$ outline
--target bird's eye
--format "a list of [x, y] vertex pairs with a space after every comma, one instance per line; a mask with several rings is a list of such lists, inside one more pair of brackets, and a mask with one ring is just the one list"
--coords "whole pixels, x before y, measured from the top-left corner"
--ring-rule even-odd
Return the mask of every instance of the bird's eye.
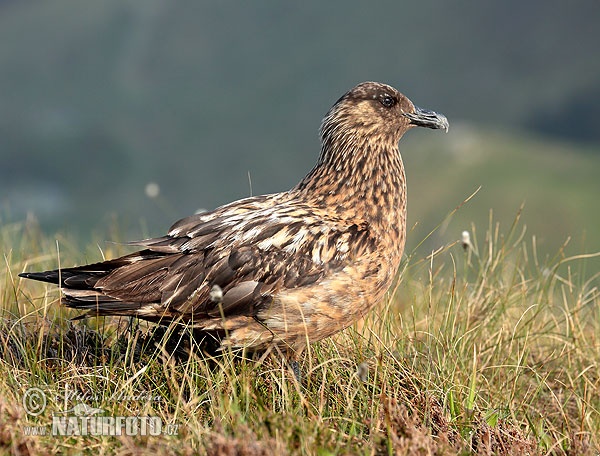
[[381, 103], [384, 107], [389, 108], [390, 108], [396, 104], [396, 101], [392, 96], [388, 95], [384, 95], [380, 100]]

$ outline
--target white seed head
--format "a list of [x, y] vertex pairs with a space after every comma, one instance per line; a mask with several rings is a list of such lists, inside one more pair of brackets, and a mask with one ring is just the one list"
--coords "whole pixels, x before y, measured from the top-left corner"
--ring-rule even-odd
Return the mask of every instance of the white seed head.
[[154, 198], [158, 197], [160, 193], [160, 189], [159, 185], [155, 182], [150, 182], [146, 185], [145, 190], [145, 192], [146, 196], [150, 198]]
[[223, 291], [221, 287], [220, 286], [215, 284], [212, 287], [209, 294], [211, 301], [219, 303], [222, 302], [223, 298]]
[[469, 231], [466, 230], [462, 232], [461, 239], [461, 243], [464, 249], [466, 249], [470, 247], [471, 246], [470, 235]]

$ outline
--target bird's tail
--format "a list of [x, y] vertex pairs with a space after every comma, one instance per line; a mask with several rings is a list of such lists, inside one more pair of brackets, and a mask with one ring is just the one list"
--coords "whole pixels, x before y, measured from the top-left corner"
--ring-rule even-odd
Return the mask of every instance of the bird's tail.
[[[133, 258], [140, 258], [140, 252], [112, 260], [77, 267], [51, 270], [39, 272], [23, 272], [18, 276], [29, 279], [59, 285], [63, 294], [60, 302], [67, 307], [89, 311], [81, 317], [91, 316], [114, 315], [135, 315], [145, 303], [123, 300], [103, 294], [101, 288], [95, 287], [98, 281], [117, 269], [131, 262]], [[153, 254], [148, 254], [149, 258]]]

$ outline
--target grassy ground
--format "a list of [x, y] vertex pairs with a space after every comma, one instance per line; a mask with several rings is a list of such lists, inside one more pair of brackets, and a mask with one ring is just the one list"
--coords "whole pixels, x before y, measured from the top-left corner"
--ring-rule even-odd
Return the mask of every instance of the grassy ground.
[[[363, 321], [335, 337], [316, 344], [301, 358], [302, 385], [274, 355], [258, 361], [227, 353], [215, 360], [201, 353], [186, 333], [179, 335], [122, 319], [96, 319], [74, 322], [68, 321], [74, 314], [57, 306], [58, 292], [52, 287], [19, 279], [18, 272], [80, 263], [124, 253], [117, 244], [100, 254], [95, 246], [81, 252], [66, 239], [42, 237], [33, 223], [5, 224], [0, 228], [4, 264], [0, 271], [0, 295], [2, 315], [0, 322], [0, 448], [2, 453], [43, 454], [58, 452], [69, 454], [243, 454], [247, 455], [278, 454], [596, 454], [600, 448], [600, 302], [595, 271], [586, 270], [586, 256], [565, 258], [560, 250], [554, 259], [537, 258], [535, 241], [523, 238], [520, 223], [500, 227], [490, 220], [489, 227], [472, 227], [469, 247], [454, 243], [425, 258], [415, 253], [404, 263], [396, 290]], [[118, 417], [156, 417], [162, 422], [161, 435], [52, 435], [53, 419], [66, 415]], [[39, 390], [34, 397], [31, 388], [39, 388], [47, 400], [43, 408]], [[76, 427], [65, 430], [73, 433], [82, 430]]]

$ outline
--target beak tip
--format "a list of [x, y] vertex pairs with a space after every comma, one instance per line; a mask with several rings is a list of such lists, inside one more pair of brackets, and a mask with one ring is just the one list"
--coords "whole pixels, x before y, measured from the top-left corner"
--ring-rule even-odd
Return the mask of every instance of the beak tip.
[[447, 119], [443, 114], [435, 113], [435, 114], [437, 118], [437, 128], [442, 130], [446, 133], [448, 133], [449, 129], [449, 123]]
[[443, 130], [447, 133], [449, 129], [449, 123], [446, 117], [442, 114], [417, 107], [415, 107], [415, 113], [405, 113], [404, 115], [410, 119], [410, 123], [416, 126], [424, 127], [434, 129], [439, 129]]

